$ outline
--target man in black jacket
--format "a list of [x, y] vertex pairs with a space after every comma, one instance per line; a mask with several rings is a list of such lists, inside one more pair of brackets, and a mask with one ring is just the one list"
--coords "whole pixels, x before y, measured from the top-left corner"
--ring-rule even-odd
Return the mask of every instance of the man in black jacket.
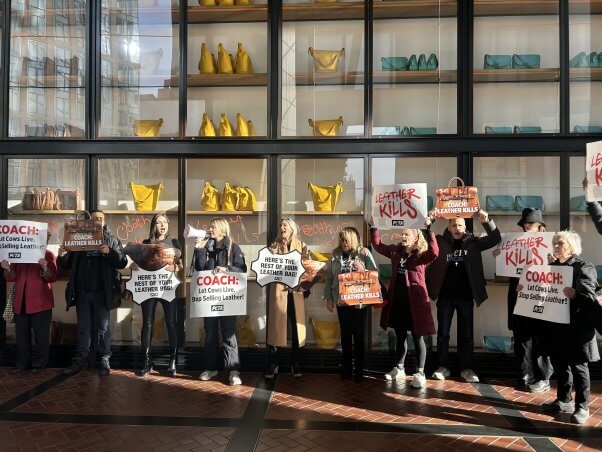
[[104, 212], [96, 210], [91, 212], [91, 219], [100, 221], [103, 225], [103, 244], [99, 251], [92, 251], [68, 252], [60, 246], [58, 261], [59, 266], [65, 269], [71, 270], [66, 296], [67, 309], [75, 305], [77, 314], [77, 325], [76, 354], [71, 365], [63, 370], [63, 374], [70, 375], [85, 369], [91, 345], [91, 328], [90, 321], [93, 312], [95, 322], [97, 351], [100, 356], [99, 371], [99, 376], [107, 376], [110, 372], [109, 360], [110, 356], [111, 333], [109, 325], [110, 317], [110, 310], [119, 306], [121, 290], [119, 269], [125, 268], [127, 260], [120, 242], [110, 231], [104, 223]]
[[[483, 237], [477, 237], [467, 231], [464, 218], [450, 219], [446, 230], [443, 235], [437, 235], [439, 254], [436, 260], [431, 264], [427, 278], [427, 286], [430, 298], [437, 301], [437, 317], [438, 321], [437, 344], [439, 367], [433, 374], [433, 378], [443, 380], [450, 375], [449, 367], [449, 346], [450, 332], [454, 311], [458, 312], [457, 342], [460, 356], [461, 376], [468, 382], [479, 382], [478, 378], [472, 369], [474, 344], [473, 331], [473, 316], [474, 302], [479, 306], [487, 297], [481, 252], [494, 247], [501, 239], [500, 233], [493, 221], [488, 218], [487, 212], [480, 210], [477, 215], [487, 234]], [[433, 221], [436, 215], [434, 211], [429, 214]]]

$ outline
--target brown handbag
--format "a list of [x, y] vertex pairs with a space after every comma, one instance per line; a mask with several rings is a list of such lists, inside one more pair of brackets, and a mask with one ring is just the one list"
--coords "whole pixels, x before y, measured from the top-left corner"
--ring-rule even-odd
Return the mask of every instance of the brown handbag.
[[41, 210], [62, 210], [60, 201], [56, 195], [54, 191], [47, 187], [46, 190], [41, 192], [42, 198], [42, 205]]
[[27, 187], [22, 199], [22, 210], [42, 210], [42, 196], [41, 192], [36, 189], [32, 187]]
[[75, 218], [65, 222], [64, 227], [64, 232], [63, 247], [68, 251], [88, 251], [99, 250], [103, 244], [103, 230], [102, 223], [96, 220], [92, 220], [88, 211], [79, 211]]
[[56, 189], [56, 196], [60, 203], [62, 209], [67, 210], [81, 210], [83, 206], [82, 205], [81, 192], [79, 188], [73, 190], [66, 190]]
[[[445, 219], [462, 218], [471, 218], [474, 214], [480, 210], [478, 195], [478, 188], [474, 186], [466, 186], [461, 178], [454, 177], [449, 180], [447, 188], [436, 188], [436, 194], [437, 198], [436, 205], [437, 215]], [[451, 185], [455, 178], [462, 184], [455, 187]]]

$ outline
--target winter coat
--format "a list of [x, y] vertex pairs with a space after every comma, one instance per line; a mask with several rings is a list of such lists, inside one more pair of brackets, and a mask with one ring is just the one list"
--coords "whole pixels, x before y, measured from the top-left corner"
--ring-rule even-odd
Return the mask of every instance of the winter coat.
[[[501, 235], [492, 219], [487, 222], [482, 224], [487, 234], [485, 237], [477, 237], [470, 233], [465, 233], [461, 239], [462, 243], [461, 249], [466, 252], [466, 256], [464, 260], [464, 264], [474, 300], [478, 306], [485, 301], [488, 297], [485, 286], [485, 282], [481, 252], [488, 249], [492, 248], [501, 241]], [[448, 265], [447, 256], [453, 249], [454, 239], [450, 232], [446, 229], [443, 235], [436, 235], [439, 252], [438, 256], [429, 268], [427, 279], [428, 292], [431, 299], [435, 301], [438, 297], [446, 275]]]
[[[121, 243], [110, 231], [106, 225], [103, 228], [103, 243], [108, 246], [110, 251], [107, 255], [103, 255], [101, 267], [105, 298], [106, 307], [110, 310], [119, 306], [121, 301], [121, 275], [118, 270], [125, 268], [128, 262]], [[71, 270], [69, 280], [65, 294], [67, 306], [67, 310], [71, 307], [76, 305], [78, 297], [82, 295], [77, 293], [77, 283], [75, 279], [78, 273], [78, 269], [79, 265], [84, 265], [85, 252], [73, 252], [69, 251], [63, 257], [59, 256], [57, 261], [59, 266], [66, 270]]]
[[[340, 275], [344, 263], [342, 252], [338, 247], [333, 252], [331, 257], [328, 262], [325, 280], [324, 298], [327, 300], [332, 300], [338, 305], [339, 291], [339, 284], [338, 275]], [[376, 264], [372, 255], [368, 249], [363, 247], [360, 247], [351, 259], [356, 262], [362, 262], [366, 270], [377, 270]]]
[[[194, 260], [193, 264], [196, 271], [212, 270], [216, 267], [226, 267], [228, 271], [246, 273], [247, 269], [244, 256], [239, 246], [231, 241], [230, 237], [225, 237], [220, 247], [216, 249], [216, 242], [213, 238], [208, 240], [204, 247], [194, 249]], [[231, 256], [231, 262], [227, 261]]]
[[[428, 244], [428, 249], [420, 255], [414, 252], [409, 255], [405, 264], [405, 276], [412, 319], [412, 331], [419, 335], [433, 335], [436, 331], [432, 316], [429, 296], [425, 280], [426, 267], [436, 259], [439, 253], [438, 245], [434, 234], [429, 230], [426, 235]], [[391, 259], [392, 276], [388, 290], [389, 300], [382, 309], [380, 321], [380, 326], [386, 330], [390, 326], [389, 317], [395, 298], [395, 293], [397, 285], [397, 273], [402, 256], [403, 249], [398, 245], [388, 245], [382, 244], [378, 230], [373, 228], [371, 232], [372, 245], [377, 252]]]
[[587, 202], [587, 209], [599, 234], [602, 234], [602, 207], [599, 202]]
[[[267, 344], [272, 346], [283, 347], [287, 347], [287, 309], [289, 290], [288, 286], [278, 283], [271, 283], [269, 286], [268, 309], [268, 321]], [[296, 323], [299, 345], [301, 347], [305, 346], [306, 334], [306, 327], [304, 305], [304, 297], [303, 292], [293, 292]], [[292, 239], [290, 246], [290, 251], [296, 250], [300, 252], [304, 259], [309, 258], [306, 244], [301, 241], [295, 236]], [[287, 254], [289, 251], [286, 244], [280, 241], [276, 241], [269, 248], [276, 254]]]
[[27, 314], [33, 314], [52, 309], [54, 305], [53, 293], [51, 284], [55, 282], [58, 278], [56, 258], [51, 251], [46, 250], [45, 254], [45, 258], [48, 263], [46, 272], [42, 274], [42, 269], [38, 263], [19, 263], [11, 264], [11, 273], [4, 272], [6, 281], [15, 283], [15, 290], [13, 304], [14, 312], [21, 315], [21, 308], [24, 300]]

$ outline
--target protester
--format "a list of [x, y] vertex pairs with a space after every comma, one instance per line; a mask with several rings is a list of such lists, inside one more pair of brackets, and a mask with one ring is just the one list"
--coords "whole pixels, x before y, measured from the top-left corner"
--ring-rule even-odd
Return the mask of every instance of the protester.
[[[602, 235], [602, 207], [598, 201], [591, 202], [587, 202], [587, 209], [598, 232], [598, 233]], [[587, 188], [588, 182], [586, 177], [583, 181], [583, 187], [585, 191]]]
[[[551, 361], [545, 350], [542, 334], [546, 322], [539, 320], [513, 314], [517, 299], [517, 287], [519, 283], [519, 278], [510, 277], [507, 297], [508, 313], [508, 328], [513, 332], [515, 361], [522, 375], [516, 384], [518, 389], [526, 388], [533, 393], [543, 393], [550, 389], [549, 380], [553, 372]], [[545, 232], [545, 224], [540, 210], [532, 208], [526, 208], [522, 210], [521, 218], [517, 224], [526, 232]], [[496, 258], [501, 252], [500, 248], [496, 248], [493, 253]]]
[[382, 308], [380, 324], [383, 329], [394, 328], [396, 336], [396, 347], [395, 364], [392, 370], [384, 375], [386, 380], [398, 382], [404, 381], [406, 377], [404, 364], [407, 352], [407, 332], [411, 331], [416, 353], [416, 371], [410, 384], [413, 388], [422, 388], [427, 385], [424, 371], [427, 352], [424, 336], [435, 334], [435, 328], [431, 312], [431, 307], [425, 280], [426, 267], [438, 257], [439, 249], [435, 236], [430, 230], [431, 219], [427, 218], [424, 225], [427, 227], [426, 236], [418, 229], [402, 229], [399, 233], [401, 237], [397, 245], [386, 245], [382, 243], [378, 230], [374, 226], [373, 218], [369, 222], [371, 229], [371, 239], [374, 250], [391, 259], [392, 275], [388, 290], [389, 302]]
[[[489, 219], [487, 212], [481, 210], [476, 213], [487, 235], [483, 237], [477, 237], [467, 231], [464, 218], [450, 219], [443, 235], [437, 235], [439, 254], [436, 260], [431, 264], [427, 278], [427, 285], [430, 298], [437, 301], [437, 317], [438, 321], [437, 344], [439, 367], [433, 374], [433, 378], [443, 380], [450, 375], [449, 354], [450, 329], [454, 311], [458, 311], [458, 345], [460, 360], [461, 377], [468, 382], [479, 382], [478, 378], [473, 369], [473, 351], [474, 347], [473, 328], [474, 301], [479, 307], [487, 298], [481, 252], [491, 248], [500, 242], [500, 233], [493, 221]], [[436, 210], [429, 213], [431, 221], [436, 220]]]
[[98, 251], [67, 251], [61, 246], [59, 250], [58, 264], [62, 269], [71, 270], [66, 296], [67, 310], [72, 306], [76, 306], [77, 320], [77, 334], [75, 350], [75, 356], [71, 365], [63, 370], [63, 374], [68, 375], [76, 373], [86, 368], [91, 347], [91, 316], [93, 311], [96, 333], [94, 340], [98, 347], [97, 352], [100, 356], [98, 372], [100, 376], [109, 375], [110, 371], [109, 361], [111, 353], [110, 346], [111, 342], [110, 319], [110, 310], [119, 306], [121, 298], [121, 278], [118, 270], [124, 268], [128, 263], [121, 244], [104, 223], [105, 217], [103, 211], [95, 210], [90, 213], [93, 220], [100, 221], [103, 226], [103, 244]]
[[[270, 379], [279, 372], [279, 364], [278, 347], [287, 347], [287, 319], [290, 320], [292, 345], [291, 351], [292, 373], [294, 377], [302, 377], [302, 372], [300, 362], [300, 349], [305, 345], [306, 335], [306, 330], [304, 306], [304, 296], [310, 294], [299, 290], [293, 290], [280, 283], [273, 283], [269, 286], [268, 309], [268, 328], [267, 335], [268, 357], [268, 367], [264, 377]], [[279, 235], [275, 242], [270, 245], [270, 250], [277, 254], [286, 254], [295, 250], [299, 251], [304, 258], [308, 258], [307, 246], [298, 237], [299, 230], [295, 221], [290, 216], [280, 220]]]
[[[329, 311], [333, 312], [336, 303], [341, 333], [341, 343], [343, 355], [343, 361], [341, 375], [343, 379], [351, 379], [352, 373], [356, 382], [362, 382], [364, 373], [364, 357], [365, 327], [367, 311], [367, 305], [346, 306], [339, 302], [339, 284], [338, 275], [353, 272], [362, 272], [377, 269], [373, 256], [367, 248], [361, 246], [359, 233], [357, 229], [352, 227], [345, 227], [339, 233], [339, 246], [332, 251], [332, 255], [328, 262], [325, 280], [324, 298]], [[351, 366], [354, 361], [355, 369]]]
[[[4, 277], [6, 281], [15, 283], [13, 303], [17, 350], [15, 368], [10, 372], [15, 373], [29, 369], [36, 373], [48, 364], [50, 328], [54, 303], [53, 293], [51, 284], [57, 280], [57, 271], [56, 258], [51, 251], [45, 250], [45, 257], [40, 259], [37, 263], [10, 263], [6, 260], [1, 261], [1, 266], [4, 271]], [[35, 344], [33, 350], [31, 343], [32, 330]]]
[[[197, 239], [195, 248], [193, 265], [196, 271], [211, 270], [215, 273], [236, 272], [246, 273], [247, 269], [244, 256], [240, 248], [230, 237], [230, 229], [228, 221], [223, 218], [215, 218], [211, 220], [208, 232], [209, 239]], [[214, 377], [218, 374], [218, 355], [220, 351], [218, 332], [221, 328], [222, 344], [221, 348], [224, 366], [224, 370], [228, 372], [230, 385], [242, 385], [240, 374], [240, 365], [237, 341], [235, 334], [237, 316], [221, 316], [219, 317], [205, 317], [204, 321], [205, 335], [205, 348], [206, 362], [205, 369], [200, 376], [200, 380], [207, 381]]]

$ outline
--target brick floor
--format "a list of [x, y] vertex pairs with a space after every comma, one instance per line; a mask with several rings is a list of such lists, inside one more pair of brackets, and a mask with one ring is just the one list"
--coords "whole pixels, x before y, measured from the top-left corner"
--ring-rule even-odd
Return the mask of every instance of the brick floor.
[[597, 452], [602, 450], [602, 440], [598, 439], [583, 439], [579, 441], [563, 439], [559, 438], [551, 438], [553, 443], [564, 451], [570, 451], [591, 452]]
[[45, 369], [35, 374], [29, 371], [22, 371], [16, 374], [11, 374], [9, 368], [0, 368], [0, 404], [4, 403], [18, 395], [42, 383], [59, 374], [59, 370], [55, 369]]

